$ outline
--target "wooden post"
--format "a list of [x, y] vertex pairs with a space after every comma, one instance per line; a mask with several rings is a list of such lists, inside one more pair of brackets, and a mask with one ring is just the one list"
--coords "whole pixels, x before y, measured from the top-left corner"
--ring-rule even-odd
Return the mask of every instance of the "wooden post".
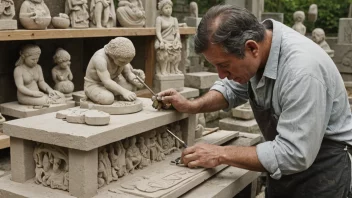
[[146, 49], [146, 53], [145, 61], [146, 59], [145, 66], [145, 71], [146, 79], [145, 81], [148, 86], [152, 87], [153, 85], [153, 79], [155, 71], [155, 46], [154, 48], [155, 37], [153, 36], [149, 36], [148, 38], [147, 36], [145, 48]]

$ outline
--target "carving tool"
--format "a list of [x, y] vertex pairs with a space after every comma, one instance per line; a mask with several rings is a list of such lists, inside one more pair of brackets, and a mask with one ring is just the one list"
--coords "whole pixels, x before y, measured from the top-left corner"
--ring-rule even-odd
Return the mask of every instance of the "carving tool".
[[186, 148], [188, 147], [186, 143], [178, 137], [168, 129], [166, 129], [167, 131], [168, 132], [174, 137]]

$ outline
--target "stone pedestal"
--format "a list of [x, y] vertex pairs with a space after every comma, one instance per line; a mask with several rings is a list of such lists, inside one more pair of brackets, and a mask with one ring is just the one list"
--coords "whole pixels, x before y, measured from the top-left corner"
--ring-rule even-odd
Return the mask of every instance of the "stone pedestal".
[[142, 0], [142, 3], [145, 10], [146, 20], [146, 22], [145, 27], [155, 27], [156, 19], [158, 13], [157, 8], [157, 0]]
[[352, 18], [340, 18], [339, 22], [338, 37], [338, 44], [352, 44]]
[[0, 20], [0, 30], [14, 30], [18, 29], [17, 25], [17, 21], [15, 20]]
[[194, 88], [184, 87], [179, 93], [185, 97], [185, 98], [189, 99], [191, 98], [195, 98], [199, 96], [199, 90]]
[[261, 15], [261, 19], [262, 21], [266, 19], [273, 19], [282, 23], [284, 22], [284, 13], [278, 13], [268, 12], [266, 13], [262, 13]]
[[219, 79], [219, 78], [217, 73], [205, 72], [197, 72], [193, 73], [189, 73], [185, 75], [185, 84], [187, 87], [191, 87], [199, 89], [207, 89], [213, 86], [214, 82]]
[[219, 121], [219, 128], [222, 130], [233, 130], [243, 132], [256, 133], [260, 133], [260, 130], [258, 125], [254, 119], [250, 120], [240, 120], [232, 118], [224, 118]]
[[182, 74], [172, 74], [168, 75], [155, 75], [153, 84], [153, 88], [155, 92], [158, 92], [163, 91], [167, 89], [172, 88], [176, 89], [178, 91], [182, 91], [184, 86], [185, 86], [184, 82], [185, 80], [185, 76]]

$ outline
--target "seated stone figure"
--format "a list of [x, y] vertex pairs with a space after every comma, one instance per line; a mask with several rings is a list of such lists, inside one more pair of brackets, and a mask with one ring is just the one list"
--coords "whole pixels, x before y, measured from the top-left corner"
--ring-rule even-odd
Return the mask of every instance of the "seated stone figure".
[[71, 61], [70, 63], [71, 58], [70, 54], [66, 51], [61, 48], [57, 49], [55, 54], [53, 58], [55, 63], [57, 64], [52, 70], [52, 74], [53, 80], [55, 83], [54, 89], [59, 91], [63, 93], [67, 97], [71, 97], [74, 89], [74, 85], [72, 82], [73, 76], [70, 67]]
[[0, 3], [0, 20], [5, 19], [13, 19], [13, 18], [15, 15], [15, 9], [13, 0], [1, 0]]
[[116, 15], [115, 11], [114, 0], [91, 0], [90, 14], [91, 18], [91, 22], [90, 26], [92, 27], [101, 28], [107, 28], [116, 27]]
[[293, 16], [295, 23], [292, 28], [296, 31], [303, 35], [307, 34], [306, 33], [306, 28], [303, 24], [303, 22], [305, 19], [305, 15], [303, 11], [296, 11], [293, 15]]
[[312, 35], [312, 40], [316, 43], [323, 49], [327, 52], [330, 57], [333, 57], [334, 55], [334, 50], [331, 50], [330, 46], [328, 44], [325, 40], [325, 34], [324, 30], [320, 28], [317, 28], [313, 30]]
[[124, 27], [143, 27], [145, 24], [146, 16], [145, 18], [145, 13], [141, 0], [120, 0], [118, 6], [116, 13], [117, 18], [120, 24]]
[[105, 47], [99, 50], [94, 54], [89, 63], [86, 72], [84, 87], [84, 90], [87, 97], [95, 103], [103, 105], [109, 105], [113, 104], [116, 96], [122, 96], [123, 99], [129, 101], [133, 101], [138, 98], [134, 92], [137, 88], [142, 88], [144, 85], [137, 80], [136, 75], [144, 80], [145, 78], [144, 72], [141, 70], [134, 69], [130, 63], [135, 55], [135, 49], [132, 42], [128, 39], [123, 37], [117, 37], [109, 42]]
[[[41, 66], [37, 64], [41, 53], [41, 51], [39, 47], [35, 45], [25, 45], [20, 52], [20, 57], [16, 63], [16, 67], [14, 73], [15, 83], [17, 87], [17, 97], [20, 104], [26, 105], [43, 106], [47, 106], [53, 104], [65, 103], [65, 96], [60, 92], [53, 90], [44, 80], [43, 74]], [[41, 93], [40, 89], [43, 91]]]
[[51, 17], [50, 15], [50, 11], [44, 1], [45, 0], [26, 0], [22, 3], [20, 11], [20, 17], [26, 18], [31, 17], [29, 18], [47, 17]]
[[160, 75], [177, 74], [183, 74], [178, 68], [179, 63], [181, 60], [181, 50], [182, 46], [180, 38], [178, 20], [171, 16], [172, 12], [172, 8], [173, 4], [171, 0], [162, 0], [158, 3], [158, 7], [161, 15], [157, 17], [156, 22], [156, 32], [157, 38], [155, 44], [157, 63], [156, 73]]

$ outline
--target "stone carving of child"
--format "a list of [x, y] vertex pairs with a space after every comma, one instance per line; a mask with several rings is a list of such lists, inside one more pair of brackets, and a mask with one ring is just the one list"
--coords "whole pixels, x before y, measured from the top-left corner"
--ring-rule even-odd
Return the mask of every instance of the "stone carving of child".
[[312, 35], [312, 40], [316, 43], [323, 49], [327, 52], [330, 57], [333, 57], [334, 55], [334, 50], [331, 50], [330, 46], [328, 44], [325, 39], [325, 34], [324, 30], [320, 28], [317, 28], [313, 30]]
[[70, 54], [66, 51], [61, 48], [58, 48], [53, 58], [56, 65], [52, 70], [52, 76], [55, 83], [54, 89], [61, 92], [61, 93], [65, 94], [66, 97], [71, 97], [74, 89], [74, 85], [72, 82], [73, 76], [70, 67], [71, 61], [70, 63], [71, 58]]
[[295, 23], [292, 28], [296, 31], [303, 35], [305, 35], [306, 31], [306, 27], [303, 24], [303, 23], [305, 19], [305, 15], [303, 11], [297, 11], [295, 12], [294, 12], [293, 16]]
[[89, 26], [89, 17], [87, 0], [66, 0], [65, 5], [65, 13], [70, 16], [71, 26], [73, 28], [88, 28]]
[[116, 13], [117, 18], [120, 24], [124, 27], [143, 27], [145, 24], [146, 17], [145, 16], [145, 12], [141, 0], [120, 0], [118, 4], [118, 7]]
[[90, 11], [91, 21], [91, 27], [102, 28], [107, 28], [116, 27], [116, 16], [115, 9], [114, 0], [92, 0], [91, 3]]

